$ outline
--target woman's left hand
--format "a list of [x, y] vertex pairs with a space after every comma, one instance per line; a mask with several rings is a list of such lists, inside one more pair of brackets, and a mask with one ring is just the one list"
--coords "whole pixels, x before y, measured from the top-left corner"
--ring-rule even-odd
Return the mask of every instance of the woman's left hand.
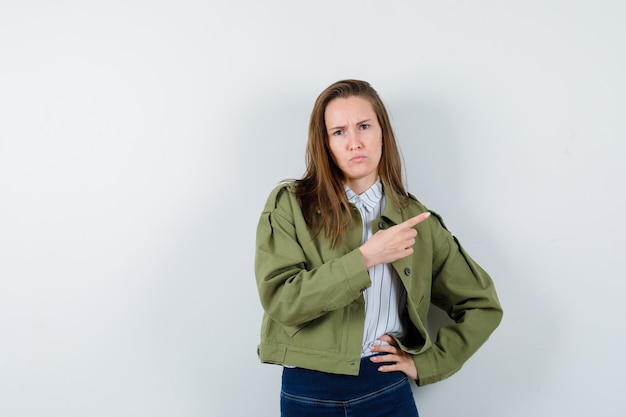
[[392, 362], [392, 364], [381, 365], [378, 369], [381, 372], [385, 372], [402, 371], [409, 379], [418, 380], [418, 372], [411, 356], [407, 353], [401, 350], [395, 340], [390, 336], [386, 334], [377, 339], [389, 343], [389, 345], [375, 345], [370, 349], [375, 353], [388, 353], [385, 355], [378, 355], [370, 357], [370, 360], [375, 363], [386, 362]]

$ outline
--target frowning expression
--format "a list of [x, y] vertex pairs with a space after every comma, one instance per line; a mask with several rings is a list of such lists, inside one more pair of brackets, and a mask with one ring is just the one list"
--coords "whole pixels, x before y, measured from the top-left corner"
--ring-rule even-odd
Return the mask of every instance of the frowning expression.
[[334, 161], [343, 174], [345, 183], [355, 192], [359, 194], [367, 190], [376, 180], [378, 176], [378, 166], [382, 153], [382, 131], [377, 116], [368, 100], [357, 95], [345, 98], [337, 98], [328, 103], [324, 114], [329, 146]]

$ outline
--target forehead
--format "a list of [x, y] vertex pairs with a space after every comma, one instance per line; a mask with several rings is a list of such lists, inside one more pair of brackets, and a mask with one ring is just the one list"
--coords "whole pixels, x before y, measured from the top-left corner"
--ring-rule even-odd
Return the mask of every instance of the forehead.
[[326, 107], [324, 116], [327, 123], [344, 121], [342, 122], [357, 122], [373, 118], [377, 118], [375, 112], [370, 102], [365, 98], [358, 96], [351, 96], [344, 98], [336, 98], [329, 102]]

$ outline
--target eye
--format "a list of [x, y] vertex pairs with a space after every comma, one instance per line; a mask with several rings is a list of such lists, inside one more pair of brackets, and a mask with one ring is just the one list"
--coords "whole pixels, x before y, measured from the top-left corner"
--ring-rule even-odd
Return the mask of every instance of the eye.
[[345, 132], [342, 130], [337, 130], [331, 133], [333, 134], [331, 135], [335, 136], [339, 136], [343, 134]]
[[370, 125], [368, 124], [361, 124], [360, 127], [361, 130], [366, 130], [370, 128]]

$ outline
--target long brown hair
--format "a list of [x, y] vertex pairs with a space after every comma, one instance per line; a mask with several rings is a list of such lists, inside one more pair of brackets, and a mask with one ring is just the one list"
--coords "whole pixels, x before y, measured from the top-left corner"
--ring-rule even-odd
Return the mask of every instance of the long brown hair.
[[296, 195], [307, 225], [311, 228], [318, 228], [317, 233], [323, 230], [326, 236], [334, 247], [353, 220], [351, 210], [342, 210], [350, 207], [343, 186], [343, 173], [335, 163], [328, 144], [328, 135], [324, 116], [327, 105], [334, 99], [356, 96], [368, 100], [377, 116], [382, 132], [382, 155], [378, 167], [378, 173], [386, 193], [391, 198], [391, 203], [400, 208], [407, 205], [407, 195], [402, 180], [402, 163], [387, 111], [378, 94], [368, 82], [357, 80], [343, 80], [334, 83], [325, 89], [316, 100], [311, 114], [306, 155], [306, 172], [302, 179], [296, 181]]

